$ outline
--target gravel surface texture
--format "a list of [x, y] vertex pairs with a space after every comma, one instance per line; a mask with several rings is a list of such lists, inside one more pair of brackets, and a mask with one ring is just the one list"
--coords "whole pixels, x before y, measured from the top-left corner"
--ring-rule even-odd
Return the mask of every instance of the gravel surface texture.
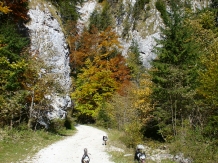
[[90, 159], [90, 163], [115, 163], [109, 160], [109, 156], [106, 152], [106, 146], [101, 144], [103, 143], [102, 139], [104, 135], [106, 135], [107, 134], [103, 131], [90, 126], [82, 125], [76, 125], [77, 133], [74, 135], [63, 140], [57, 142], [41, 150], [31, 159], [24, 162], [33, 163], [81, 163], [81, 159], [83, 155], [84, 148], [87, 148]]

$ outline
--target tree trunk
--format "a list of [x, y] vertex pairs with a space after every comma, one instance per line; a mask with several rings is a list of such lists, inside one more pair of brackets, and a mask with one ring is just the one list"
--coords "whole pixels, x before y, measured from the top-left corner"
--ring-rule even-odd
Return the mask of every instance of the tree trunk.
[[29, 112], [29, 117], [28, 124], [28, 128], [32, 128], [33, 117], [32, 116], [33, 109], [34, 99], [34, 89], [33, 92], [32, 97], [31, 104]]

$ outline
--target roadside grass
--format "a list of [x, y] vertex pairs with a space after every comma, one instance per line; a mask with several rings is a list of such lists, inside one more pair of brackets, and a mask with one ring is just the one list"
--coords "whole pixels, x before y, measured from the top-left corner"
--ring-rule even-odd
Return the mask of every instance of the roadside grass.
[[70, 130], [63, 130], [63, 128], [60, 132], [56, 133], [53, 133], [42, 130], [33, 131], [33, 130], [26, 129], [18, 130], [20, 129], [15, 129], [3, 128], [5, 129], [0, 129], [0, 162], [3, 163], [8, 163], [21, 162], [26, 159], [31, 157], [35, 154], [41, 149], [53, 143], [66, 137], [67, 136], [73, 135], [75, 132], [74, 128]]
[[[125, 146], [122, 139], [123, 139], [128, 136], [124, 132], [112, 129], [107, 130], [103, 129], [107, 134], [108, 132], [108, 137], [109, 137], [107, 145], [107, 151], [110, 156], [111, 161], [112, 161], [116, 163], [133, 163], [134, 161], [134, 159], [135, 147], [131, 147], [129, 148]], [[152, 141], [147, 140], [149, 141], [144, 142], [145, 145], [150, 147], [152, 149], [156, 149], [164, 144]], [[164, 159], [166, 160], [161, 160], [161, 163], [175, 163], [175, 162], [169, 159]], [[154, 161], [150, 158], [149, 157], [146, 159], [146, 163], [156, 163], [156, 161]], [[150, 153], [146, 153], [147, 156], [151, 156], [152, 155], [152, 151], [151, 149]]]
[[173, 144], [170, 145], [170, 151], [175, 154], [181, 154], [181, 150], [183, 155], [186, 157], [184, 158], [191, 158], [192, 161], [193, 159], [195, 163], [217, 163], [218, 161], [218, 149], [217, 151], [218, 142], [214, 141], [206, 140], [200, 137], [202, 136], [196, 132], [195, 135], [193, 135], [189, 136], [184, 139], [181, 138], [174, 141]]
[[107, 149], [108, 152], [111, 156], [111, 160], [115, 162], [116, 163], [133, 163], [134, 153], [134, 149], [132, 148], [127, 148], [121, 140], [121, 139], [124, 135], [124, 133], [123, 132], [111, 129], [107, 131], [109, 139]]
[[[195, 135], [192, 133], [185, 138], [181, 138], [174, 141], [170, 143], [163, 143], [156, 141], [147, 139], [142, 142], [142, 144], [149, 148], [145, 149], [147, 157], [146, 159], [146, 163], [154, 163], [158, 162], [151, 159], [157, 155], [162, 155], [161, 150], [165, 148], [165, 149], [169, 150], [169, 154], [176, 155], [185, 159], [194, 160], [194, 162], [199, 163], [217, 163], [218, 157], [218, 149], [217, 151], [218, 141], [208, 141], [210, 140], [205, 141], [200, 134], [198, 135], [195, 131]], [[127, 148], [125, 144], [124, 145], [124, 140], [125, 138], [131, 135], [125, 135], [125, 133], [121, 131], [110, 129], [108, 130], [104, 129], [104, 131], [109, 134], [108, 135], [107, 151], [109, 154], [112, 161], [116, 163], [133, 163], [134, 161], [134, 157], [135, 147], [133, 147]], [[161, 163], [175, 163], [175, 161], [169, 159], [165, 159], [161, 158]]]

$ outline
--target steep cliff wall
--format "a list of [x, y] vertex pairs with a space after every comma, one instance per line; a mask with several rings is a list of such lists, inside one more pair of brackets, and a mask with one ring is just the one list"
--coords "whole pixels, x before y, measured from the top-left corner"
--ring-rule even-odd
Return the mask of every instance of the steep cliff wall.
[[[114, 28], [120, 37], [119, 39], [121, 44], [123, 48], [121, 53], [125, 56], [127, 53], [128, 49], [133, 41], [138, 43], [138, 47], [145, 66], [149, 68], [150, 66], [149, 62], [157, 56], [152, 52], [153, 48], [156, 44], [155, 39], [160, 39], [160, 27], [164, 27], [160, 12], [156, 8], [155, 4], [157, 0], [150, 0], [148, 4], [147, 2], [141, 11], [138, 13], [137, 18], [134, 17], [134, 11], [136, 0], [127, 0], [117, 1], [109, 1], [111, 5], [111, 14], [113, 18], [113, 24], [111, 24]], [[84, 25], [88, 26], [88, 21], [91, 14], [94, 9], [100, 10], [102, 9], [102, 5], [94, 0], [86, 1], [80, 9], [81, 17], [82, 21], [81, 21]], [[209, 0], [204, 1], [198, 0], [190, 1], [193, 11], [207, 7], [211, 1]]]
[[[40, 3], [36, 1], [30, 1], [30, 8], [28, 13], [31, 19], [26, 25], [29, 30], [30, 37], [31, 41], [31, 54], [35, 55], [44, 61], [46, 67], [41, 67], [42, 70], [40, 75], [41, 77], [49, 75], [55, 82], [59, 88], [56, 88], [49, 91], [52, 93], [46, 96], [51, 102], [50, 106], [48, 106], [52, 111], [47, 113], [49, 118], [64, 118], [66, 114], [66, 109], [71, 106], [71, 101], [68, 95], [70, 89], [71, 81], [70, 77], [69, 56], [69, 49], [63, 32], [61, 26], [60, 16], [53, 6], [47, 2]], [[45, 89], [51, 89], [50, 87]]]

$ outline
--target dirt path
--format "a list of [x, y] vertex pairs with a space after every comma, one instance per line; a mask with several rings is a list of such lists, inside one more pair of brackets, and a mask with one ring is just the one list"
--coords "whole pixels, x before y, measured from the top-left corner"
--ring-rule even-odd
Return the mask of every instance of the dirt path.
[[102, 145], [102, 138], [106, 133], [93, 127], [82, 125], [75, 126], [78, 131], [75, 135], [58, 142], [55, 143], [39, 151], [31, 160], [25, 162], [32, 163], [81, 163], [81, 160], [83, 153], [84, 148], [87, 148], [91, 160], [90, 163], [114, 163], [111, 161], [109, 161], [109, 155], [105, 152], [106, 148], [106, 146]]

